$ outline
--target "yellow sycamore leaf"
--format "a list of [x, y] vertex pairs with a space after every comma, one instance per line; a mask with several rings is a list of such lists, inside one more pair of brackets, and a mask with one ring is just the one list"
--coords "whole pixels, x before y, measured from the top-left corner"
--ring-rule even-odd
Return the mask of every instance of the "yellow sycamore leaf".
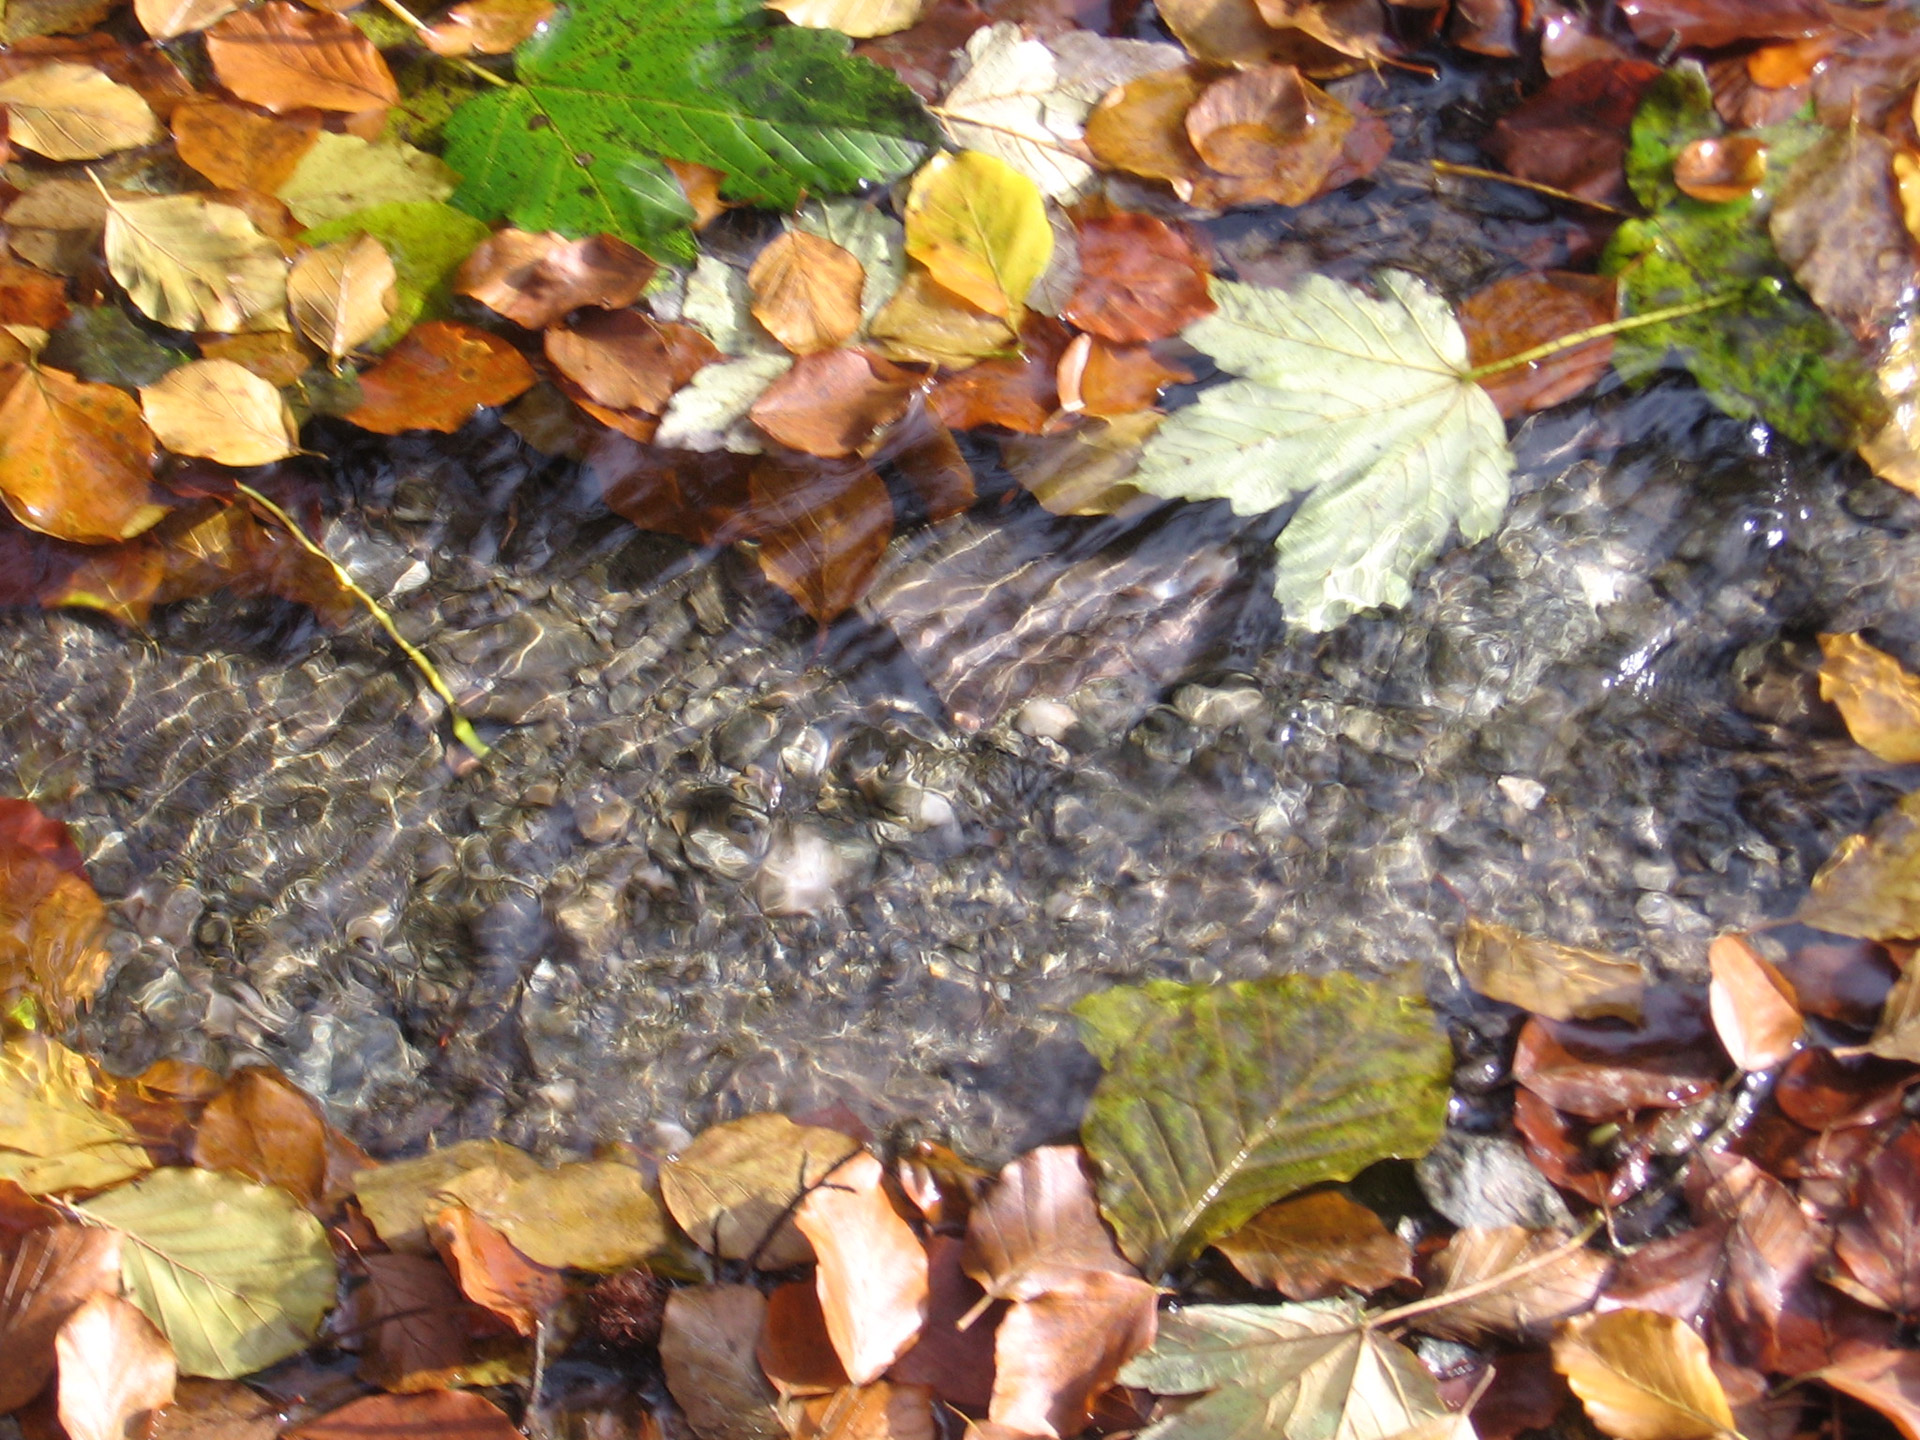
[[61, 62], [44, 65], [0, 81], [0, 104], [7, 107], [12, 142], [53, 160], [93, 159], [160, 140], [162, 132], [158, 119], [138, 92], [90, 66]]
[[391, 256], [380, 242], [369, 234], [353, 240], [336, 242], [301, 254], [288, 277], [288, 300], [292, 316], [301, 333], [336, 362], [380, 333], [397, 304], [397, 271]]
[[266, 464], [289, 457], [298, 450], [297, 426], [282, 395], [274, 385], [230, 359], [195, 360], [170, 371], [155, 384], [139, 387], [144, 418], [163, 447], [177, 454], [195, 456], [238, 468]]
[[244, 211], [194, 194], [149, 198], [108, 199], [104, 247], [110, 271], [145, 315], [170, 328], [198, 331], [284, 330], [290, 328], [285, 315], [286, 261], [277, 244], [257, 230]]
[[925, 0], [767, 0], [768, 7], [784, 13], [794, 24], [812, 28], [837, 30], [855, 38], [869, 38], [891, 34], [910, 28], [917, 23], [926, 7]]
[[1617, 1440], [1703, 1440], [1733, 1433], [1736, 1427], [1729, 1402], [1712, 1367], [1706, 1344], [1697, 1333], [1675, 1318], [1650, 1311], [1621, 1309], [1566, 1322], [1553, 1342], [1553, 1362], [1582, 1401], [1595, 1426]]
[[0, 1180], [11, 1180], [33, 1195], [110, 1186], [151, 1167], [151, 1160], [126, 1121], [99, 1108], [91, 1069], [84, 1057], [39, 1034], [30, 1032], [8, 1042], [0, 1054]]
[[1054, 239], [1041, 192], [1033, 180], [1001, 160], [974, 150], [936, 156], [913, 178], [905, 213], [906, 247], [940, 285], [1018, 330], [1025, 300], [1052, 260]]

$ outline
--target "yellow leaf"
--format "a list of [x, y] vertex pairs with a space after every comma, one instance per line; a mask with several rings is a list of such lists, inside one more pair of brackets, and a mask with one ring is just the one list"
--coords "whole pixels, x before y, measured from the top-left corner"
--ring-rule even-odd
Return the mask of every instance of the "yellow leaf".
[[55, 62], [0, 81], [0, 104], [8, 107], [11, 140], [27, 149], [54, 160], [92, 159], [157, 141], [163, 135], [158, 119], [138, 92], [89, 66]]
[[972, 306], [932, 280], [923, 266], [911, 265], [897, 290], [869, 323], [869, 337], [889, 358], [942, 365], [958, 371], [985, 357], [1007, 353], [1017, 345], [1017, 337], [1007, 323]]
[[638, 1263], [667, 1244], [666, 1218], [638, 1169], [611, 1161], [588, 1161], [528, 1172], [486, 1164], [467, 1171], [450, 1181], [440, 1194], [456, 1199], [504, 1235], [513, 1246], [540, 1265], [612, 1272]]
[[918, 22], [925, 8], [925, 0], [767, 0], [768, 7], [784, 13], [793, 24], [813, 28], [837, 30], [854, 38], [868, 38], [891, 34], [910, 28]]
[[1028, 294], [1051, 262], [1054, 241], [1041, 192], [1033, 180], [999, 159], [974, 151], [938, 155], [913, 178], [905, 213], [906, 247], [940, 285], [1017, 329]]
[[1553, 1362], [1583, 1403], [1596, 1426], [1617, 1440], [1701, 1440], [1733, 1432], [1736, 1425], [1726, 1396], [1712, 1368], [1705, 1341], [1678, 1319], [1648, 1311], [1622, 1309], [1565, 1323], [1553, 1344]]
[[288, 299], [293, 318], [302, 333], [336, 362], [380, 333], [394, 310], [397, 296], [395, 264], [381, 243], [369, 234], [352, 241], [340, 241], [303, 254], [294, 265], [288, 280]]
[[1854, 740], [1876, 757], [1893, 765], [1920, 761], [1920, 678], [1909, 673], [1897, 659], [1853, 634], [1823, 634], [1818, 637], [1823, 656], [1819, 672], [1821, 697], [1837, 705]]
[[35, 1032], [10, 1042], [0, 1054], [0, 1180], [11, 1180], [33, 1195], [107, 1186], [149, 1169], [152, 1162], [127, 1122], [98, 1108], [92, 1073], [84, 1057]]
[[287, 458], [298, 450], [297, 426], [278, 388], [230, 359], [190, 361], [165, 375], [156, 384], [139, 387], [145, 419], [162, 446], [177, 454], [200, 457], [236, 467], [258, 466]]
[[1468, 916], [1456, 938], [1457, 963], [1466, 982], [1479, 993], [1557, 1020], [1609, 1017], [1639, 1021], [1645, 977], [1639, 965], [1603, 953], [1562, 944]]
[[150, 198], [108, 199], [104, 246], [109, 269], [143, 313], [167, 327], [192, 331], [285, 330], [286, 264], [278, 245], [260, 233], [242, 210], [194, 194]]
[[389, 203], [435, 202], [447, 199], [457, 187], [457, 175], [437, 158], [401, 141], [370, 142], [357, 136], [321, 131], [299, 159], [293, 171], [275, 193], [303, 226], [316, 227], [362, 210]]

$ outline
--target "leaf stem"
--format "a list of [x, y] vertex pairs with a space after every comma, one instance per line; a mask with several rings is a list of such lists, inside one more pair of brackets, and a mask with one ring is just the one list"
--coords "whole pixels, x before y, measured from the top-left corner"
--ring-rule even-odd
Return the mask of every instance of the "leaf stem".
[[1601, 1228], [1603, 1218], [1596, 1216], [1563, 1244], [1478, 1282], [1366, 1317], [1364, 1327], [1370, 1330], [1467, 1301], [1501, 1288], [1529, 1274], [1557, 1263], [1581, 1249]]
[[1539, 182], [1481, 167], [1457, 164], [1441, 160], [1430, 161], [1433, 170], [1439, 174], [1493, 181], [1526, 189], [1556, 200], [1589, 208], [1611, 215], [1626, 216], [1629, 212], [1606, 202], [1595, 200]]
[[[415, 15], [399, 0], [379, 0], [380, 4], [396, 17], [413, 28], [415, 32], [424, 38], [432, 27]], [[470, 74], [490, 84], [508, 89], [512, 83], [464, 57], [443, 57], [452, 59]]]
[[422, 675], [429, 686], [448, 706], [450, 725], [455, 737], [478, 758], [491, 753], [461, 711], [454, 695], [435, 665], [421, 650], [402, 635], [390, 613], [346, 571], [344, 567], [313, 540], [287, 511], [255, 488], [236, 480], [235, 488], [279, 523], [300, 546], [329, 567], [339, 584], [357, 598]]
[[1541, 345], [1468, 370], [1462, 376], [1463, 380], [1478, 381], [1516, 369], [1610, 336], [1711, 311], [1736, 303], [1741, 297], [1739, 293], [1726, 293], [1710, 298], [1673, 305], [1618, 319], [1558, 337]]

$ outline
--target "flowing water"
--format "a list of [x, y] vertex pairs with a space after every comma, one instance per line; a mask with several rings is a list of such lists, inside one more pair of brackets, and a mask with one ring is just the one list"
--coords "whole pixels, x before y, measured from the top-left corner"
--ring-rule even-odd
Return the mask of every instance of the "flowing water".
[[[414, 676], [370, 622], [330, 635], [294, 606], [215, 599], [172, 607], [139, 636], [84, 614], [0, 613], [0, 778], [73, 824], [116, 922], [117, 967], [82, 1036], [119, 1070], [174, 1054], [221, 1065], [264, 1058], [328, 1101], [340, 1123], [380, 1153], [480, 1133], [556, 1151], [622, 1138], [653, 1146], [730, 1113], [843, 1103], [871, 1122], [943, 1133], [986, 1159], [1071, 1132], [1094, 1074], [1066, 1007], [1116, 980], [1241, 978], [1301, 967], [1440, 969], [1465, 911], [1690, 972], [1715, 932], [1789, 911], [1815, 865], [1914, 779], [1853, 747], [1816, 694], [1817, 632], [1861, 629], [1920, 659], [1920, 506], [1846, 462], [1793, 452], [1674, 383], [1561, 408], [1518, 427], [1516, 499], [1499, 533], [1432, 566], [1405, 610], [1311, 636], [1283, 623], [1262, 572], [1277, 520], [1235, 518], [1220, 504], [1168, 506], [1133, 522], [1049, 518], [980, 452], [987, 498], [970, 516], [901, 537], [870, 602], [822, 637], [736, 553], [704, 554], [611, 517], [592, 484], [484, 416], [456, 437], [323, 434], [335, 461], [327, 544], [440, 662], [497, 750], [480, 765], [449, 749]], [[1392, 84], [1396, 156], [1379, 178], [1288, 218], [1217, 225], [1222, 254], [1248, 278], [1402, 265], [1457, 297], [1499, 273], [1500, 256], [1567, 234], [1545, 203], [1504, 190], [1436, 200], [1420, 155], [1475, 159], [1467, 141], [1514, 83], [1496, 72]]]

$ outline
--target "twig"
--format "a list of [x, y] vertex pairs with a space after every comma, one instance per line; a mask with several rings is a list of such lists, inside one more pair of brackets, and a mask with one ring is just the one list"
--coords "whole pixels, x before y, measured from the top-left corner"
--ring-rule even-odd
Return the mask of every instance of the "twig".
[[[424, 38], [432, 28], [424, 21], [415, 15], [399, 0], [378, 0], [382, 6], [413, 29]], [[438, 58], [452, 59], [470, 74], [490, 84], [504, 88], [510, 88], [510, 82], [463, 57], [443, 56]]]
[[1535, 181], [1480, 167], [1456, 164], [1442, 160], [1432, 160], [1430, 165], [1437, 174], [1487, 180], [1523, 188], [1553, 199], [1593, 209], [1610, 215], [1627, 216], [1630, 212], [1608, 203], [1591, 199]]

